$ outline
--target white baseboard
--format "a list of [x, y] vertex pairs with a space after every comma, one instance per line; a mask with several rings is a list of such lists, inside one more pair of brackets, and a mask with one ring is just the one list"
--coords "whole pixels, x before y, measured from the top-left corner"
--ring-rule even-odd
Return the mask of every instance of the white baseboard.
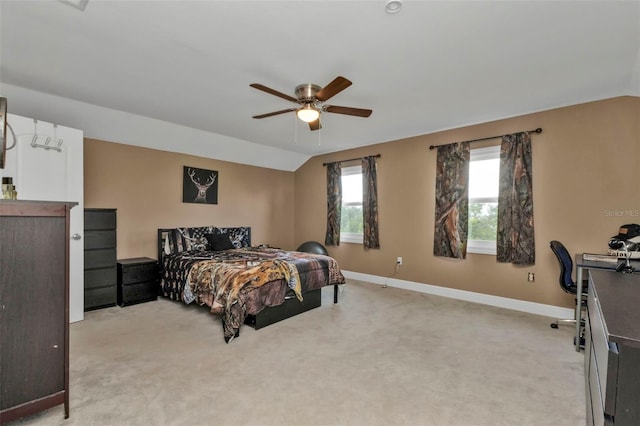
[[574, 310], [556, 306], [537, 303], [467, 291], [397, 279], [393, 278], [389, 278], [342, 270], [344, 277], [375, 284], [384, 285], [429, 294], [493, 306], [508, 309], [554, 318], [574, 318]]

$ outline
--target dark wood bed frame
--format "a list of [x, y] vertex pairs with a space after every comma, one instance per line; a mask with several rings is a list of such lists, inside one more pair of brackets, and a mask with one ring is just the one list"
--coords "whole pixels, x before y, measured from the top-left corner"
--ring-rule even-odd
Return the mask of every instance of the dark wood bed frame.
[[[284, 303], [280, 305], [271, 307], [266, 307], [256, 315], [248, 315], [244, 323], [252, 327], [256, 330], [288, 318], [321, 306], [321, 288], [303, 293], [303, 300], [299, 301], [293, 292], [290, 289], [286, 294]], [[158, 261], [160, 272], [160, 277], [163, 277], [163, 262], [164, 248], [162, 242], [162, 233], [176, 229], [177, 228], [171, 228], [167, 229], [158, 229], [157, 233], [158, 255]], [[334, 284], [334, 304], [338, 303], [338, 284]], [[249, 229], [249, 244], [251, 236]]]

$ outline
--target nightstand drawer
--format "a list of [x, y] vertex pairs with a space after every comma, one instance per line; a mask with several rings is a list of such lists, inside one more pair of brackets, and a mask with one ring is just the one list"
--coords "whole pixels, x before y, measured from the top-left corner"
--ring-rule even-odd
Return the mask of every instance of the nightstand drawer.
[[118, 305], [123, 306], [154, 300], [157, 300], [158, 292], [158, 283], [157, 279], [152, 281], [141, 282], [118, 287]]
[[135, 265], [122, 265], [122, 284], [124, 285], [131, 284], [143, 281], [153, 280], [157, 279], [158, 271], [158, 267], [156, 262], [152, 263], [143, 264]]

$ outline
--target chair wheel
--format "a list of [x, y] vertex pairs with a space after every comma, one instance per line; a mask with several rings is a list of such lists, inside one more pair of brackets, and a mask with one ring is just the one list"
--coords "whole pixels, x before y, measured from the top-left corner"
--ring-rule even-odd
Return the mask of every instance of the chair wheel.
[[558, 324], [556, 323], [551, 323], [550, 326], [551, 328], [556, 329], [558, 328]]

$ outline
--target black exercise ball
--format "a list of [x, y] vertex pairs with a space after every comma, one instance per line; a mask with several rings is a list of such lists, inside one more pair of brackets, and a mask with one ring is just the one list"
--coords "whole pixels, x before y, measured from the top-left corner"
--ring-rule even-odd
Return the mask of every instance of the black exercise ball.
[[313, 241], [307, 241], [300, 245], [297, 249], [297, 251], [311, 253], [316, 254], [327, 255], [328, 257], [328, 252], [325, 247], [321, 244], [317, 242]]

